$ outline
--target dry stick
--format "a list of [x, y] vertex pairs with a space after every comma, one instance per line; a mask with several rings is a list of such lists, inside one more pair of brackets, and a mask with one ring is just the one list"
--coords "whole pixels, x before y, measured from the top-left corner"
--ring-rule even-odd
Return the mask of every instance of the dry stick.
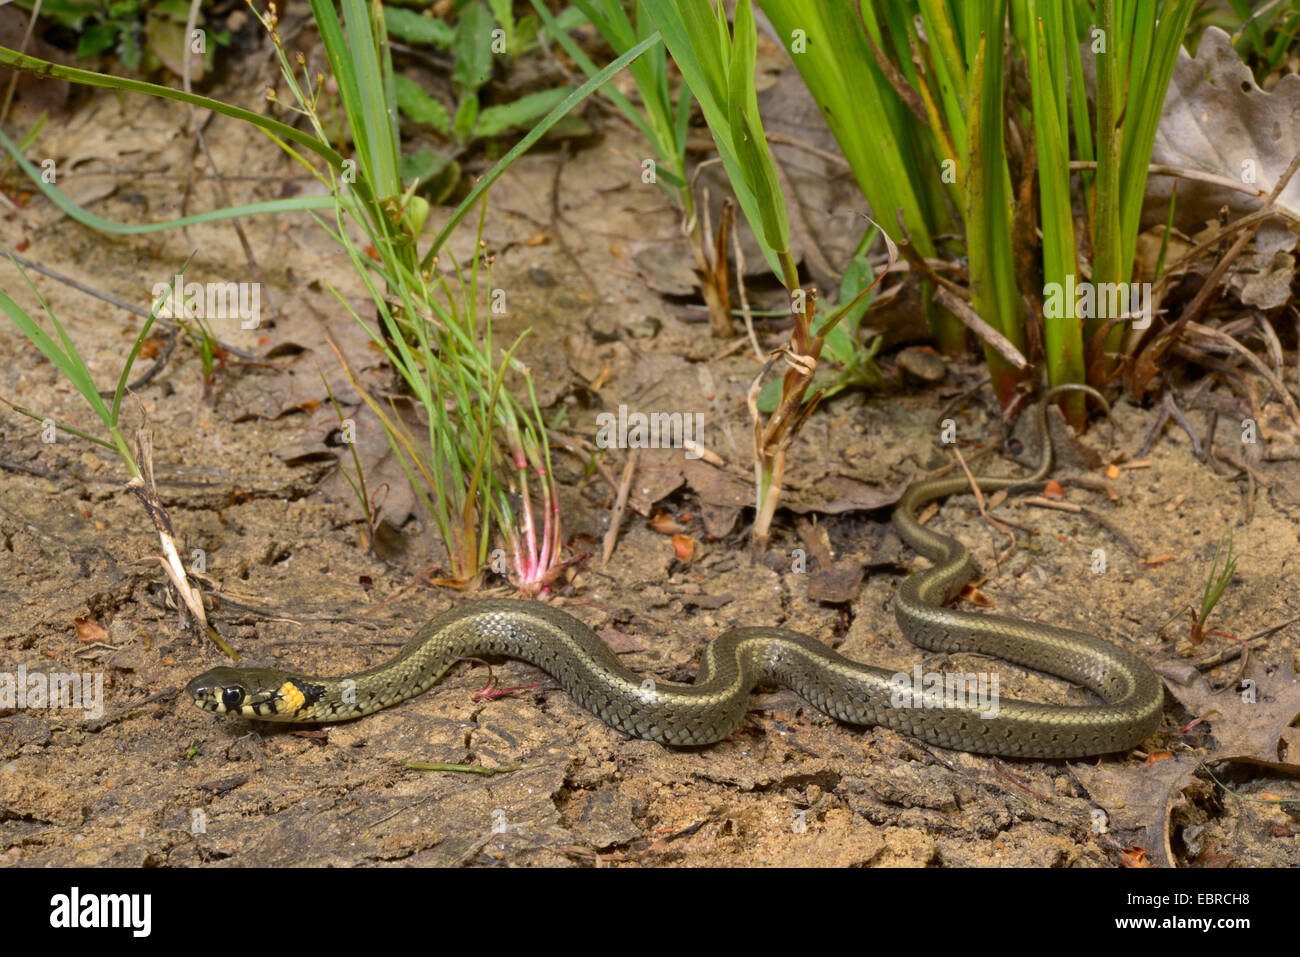
[[1300, 621], [1300, 615], [1282, 623], [1265, 629], [1241, 641], [1233, 647], [1223, 651], [1211, 658], [1194, 664], [1195, 669], [1202, 672], [1212, 670], [1241, 656], [1246, 649], [1253, 647], [1253, 642], [1266, 640], [1276, 633], [1287, 627]]
[[[590, 442], [574, 436], [570, 436], [548, 429], [548, 434], [550, 438], [560, 444], [562, 448], [582, 460], [585, 466], [591, 458], [591, 453], [596, 449]], [[619, 489], [620, 483], [613, 475], [609, 467], [602, 462], [592, 460], [592, 464], [615, 492]]]
[[1255, 228], [1272, 219], [1281, 218], [1300, 224], [1300, 218], [1292, 214], [1285, 215], [1276, 208], [1262, 208], [1224, 225], [1212, 234], [1196, 244], [1177, 260], [1167, 266], [1163, 274], [1153, 285], [1153, 299], [1158, 301], [1173, 282], [1181, 277], [1192, 263], [1221, 243], [1230, 235]]
[[946, 287], [940, 286], [935, 289], [933, 300], [945, 307], [980, 338], [994, 349], [1016, 368], [1022, 370], [1028, 367], [1028, 361], [1009, 340], [985, 321], [978, 314], [967, 302], [948, 292]]
[[816, 156], [844, 170], [850, 170], [851, 166], [843, 155], [820, 149], [800, 139], [789, 137], [779, 133], [767, 131], [765, 135], [767, 142], [790, 146]]
[[142, 428], [136, 434], [138, 464], [141, 474], [126, 483], [126, 487], [135, 495], [151, 518], [159, 535], [165, 557], [159, 560], [184, 603], [204, 633], [228, 655], [237, 661], [240, 657], [224, 641], [208, 621], [202, 593], [198, 587], [190, 583], [179, 553], [168, 515], [158, 495], [155, 483], [151, 433]]
[[[30, 14], [29, 22], [18, 51], [21, 55], [26, 53], [34, 28], [38, 16], [39, 16], [43, 0], [36, 0]], [[4, 99], [3, 104], [0, 108], [0, 126], [7, 120], [19, 73], [15, 70], [12, 75]]]
[[1083, 513], [1083, 507], [1075, 503], [1067, 501], [1050, 499], [1042, 496], [1027, 496], [1020, 500], [1025, 505], [1066, 512], [1072, 514], [1079, 514]]
[[[0, 256], [11, 257], [25, 268], [29, 268], [92, 296], [147, 318], [150, 312], [132, 306], [106, 294], [100, 293], [87, 286], [22, 257], [0, 246]], [[179, 326], [173, 324], [168, 327], [168, 338], [164, 347], [151, 366], [139, 377], [127, 385], [127, 390], [137, 390], [150, 382], [165, 368], [173, 353], [178, 338]], [[97, 390], [102, 399], [115, 397], [115, 390]]]
[[[1199, 319], [1208, 308], [1210, 301], [1218, 292], [1218, 288], [1228, 267], [1250, 242], [1263, 218], [1243, 230], [1227, 251], [1217, 262], [1201, 288], [1178, 320], [1166, 330], [1143, 352], [1149, 354], [1153, 366], [1172, 345], [1187, 325]], [[1272, 213], [1278, 197], [1300, 167], [1300, 151], [1298, 151], [1286, 170], [1267, 197], [1259, 213]]]
[[360, 612], [360, 616], [364, 617], [382, 609], [390, 603], [402, 597], [410, 591], [425, 582], [433, 585], [434, 581], [430, 576], [434, 575], [439, 570], [437, 566], [431, 566], [418, 574], [412, 580], [384, 599]]
[[[165, 345], [149, 368], [135, 380], [127, 385], [127, 389], [133, 391], [137, 390], [148, 384], [165, 368], [174, 352], [175, 346], [179, 337], [179, 326], [174, 326], [168, 330], [168, 335]], [[102, 399], [113, 398], [116, 394], [116, 390], [97, 390]]]
[[733, 250], [737, 287], [747, 333], [755, 355], [758, 361], [764, 361], [764, 355], [760, 347], [755, 334], [751, 309], [748, 299], [744, 279], [745, 262], [740, 239], [740, 229], [732, 230]]
[[[916, 251], [905, 229], [903, 229], [904, 240], [896, 245], [910, 267], [919, 274], [921, 278], [933, 282], [937, 289], [945, 289], [954, 296], [964, 300], [970, 299], [971, 295], [970, 289], [940, 275], [931, 262]], [[902, 218], [900, 209], [899, 224], [903, 228]]]
[[985, 387], [991, 383], [991, 377], [986, 375], [970, 388], [949, 400], [936, 416], [936, 425], [941, 425], [943, 420], [958, 407]]
[[[1266, 194], [1263, 189], [1247, 185], [1236, 179], [1194, 169], [1161, 164], [1148, 164], [1147, 172], [1151, 174], [1204, 182], [1230, 190], [1244, 193], [1255, 198], [1263, 198]], [[1072, 170], [1094, 170], [1097, 166], [1097, 161], [1071, 161], [1068, 166]]]
[[1221, 343], [1245, 358], [1274, 390], [1282, 401], [1296, 426], [1300, 429], [1300, 408], [1281, 380], [1255, 354], [1233, 338], [1213, 328], [1205, 326], [1190, 320], [1186, 325], [1187, 330]]
[[1193, 452], [1197, 459], [1203, 462], [1205, 458], [1204, 448], [1182, 411], [1177, 405], [1169, 392], [1166, 392], [1162, 401], [1162, 406], [1169, 416], [1174, 419], [1189, 437]]
[[[726, 317], [725, 329], [722, 317], [717, 314], [716, 303], [717, 286], [716, 274], [720, 267], [718, 262], [709, 262], [708, 253], [710, 249], [717, 250], [712, 228], [708, 188], [703, 187], [699, 201], [695, 205], [692, 217], [687, 218], [683, 209], [682, 234], [688, 241], [700, 275], [701, 293], [704, 297], [709, 315], [709, 322], [715, 337], [725, 339], [733, 336], [729, 312]], [[686, 189], [694, 197], [695, 185], [703, 169], [715, 160], [711, 159], [697, 166]], [[724, 204], [720, 229], [725, 225], [726, 209]], [[699, 231], [696, 235], [697, 221]]]
[[1147, 439], [1138, 451], [1138, 458], [1144, 458], [1156, 443], [1156, 439], [1160, 437], [1160, 433], [1165, 429], [1165, 425], [1172, 417], [1166, 404], [1162, 402], [1156, 412], [1156, 419], [1147, 434]]
[[[25, 268], [37, 272], [87, 295], [105, 302], [139, 317], [147, 319], [151, 313], [147, 310], [96, 289], [0, 246], [0, 254], [7, 258], [11, 257]], [[221, 350], [246, 362], [268, 367], [274, 367], [275, 363], [268, 361], [264, 358], [229, 345], [218, 339], [213, 339]], [[179, 328], [174, 321], [161, 317], [155, 317], [155, 322], [170, 330], [174, 331]]]
[[1261, 485], [1266, 489], [1271, 489], [1274, 485], [1268, 478], [1256, 470], [1248, 463], [1228, 451], [1216, 449], [1214, 454], [1220, 460], [1252, 476]]
[[1285, 367], [1284, 356], [1281, 344], [1271, 323], [1259, 312], [1255, 312], [1253, 317], [1252, 324], [1258, 327], [1269, 349], [1273, 363], [1274, 373], [1279, 382], [1284, 382], [1285, 374]]
[[983, 494], [958, 447], [953, 444], [952, 449], [970, 485], [980, 514], [990, 525], [1009, 539], [1009, 546], [1005, 551], [995, 557], [995, 564], [1000, 572], [1000, 567], [1003, 560], [1011, 554], [1016, 544], [1015, 536], [1001, 523], [990, 516], [986, 509]]
[[1250, 386], [1250, 380], [1239, 374], [1240, 371], [1233, 366], [1219, 360], [1209, 353], [1180, 341], [1172, 351], [1176, 355], [1216, 372], [1245, 399], [1249, 407], [1248, 416], [1258, 424], [1260, 435], [1266, 438], [1272, 437], [1272, 430], [1268, 429], [1263, 419], [1259, 399]]
[[611, 509], [611, 524], [604, 537], [602, 552], [602, 568], [606, 567], [616, 545], [621, 520], [625, 510], [631, 484], [639, 456], [639, 448], [631, 448], [614, 503]]
[[1217, 409], [1211, 408], [1207, 416], [1202, 462], [1207, 463], [1211, 455], [1216, 454], [1213, 445], [1218, 422], [1219, 413]]

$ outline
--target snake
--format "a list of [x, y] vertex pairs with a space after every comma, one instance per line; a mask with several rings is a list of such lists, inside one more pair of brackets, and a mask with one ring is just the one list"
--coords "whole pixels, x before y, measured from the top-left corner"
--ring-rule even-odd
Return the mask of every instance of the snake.
[[786, 685], [819, 711], [849, 725], [880, 725], [943, 748], [1002, 756], [1046, 759], [1079, 757], [1131, 749], [1156, 731], [1163, 707], [1163, 688], [1149, 664], [1135, 653], [1091, 634], [1055, 625], [945, 607], [978, 572], [969, 551], [959, 540], [922, 525], [917, 512], [926, 503], [977, 487], [983, 493], [1041, 482], [1052, 472], [1053, 451], [1045, 414], [1050, 399], [1072, 387], [1106, 400], [1088, 386], [1058, 386], [1045, 392], [1037, 407], [1043, 452], [1036, 470], [1028, 476], [937, 477], [909, 484], [891, 515], [901, 538], [934, 564], [909, 575], [898, 588], [894, 614], [901, 631], [914, 645], [939, 653], [971, 652], [996, 657], [1082, 686], [1102, 701], [1085, 705], [1059, 705], [1000, 698], [995, 672], [979, 686], [976, 676], [944, 672], [923, 674], [918, 665], [911, 675], [850, 660], [809, 635], [777, 626], [733, 627], [706, 645], [693, 684], [648, 679], [626, 668], [606, 642], [581, 620], [542, 600], [473, 599], [435, 615], [388, 662], [347, 676], [321, 677], [272, 668], [217, 667], [189, 681], [186, 691], [192, 703], [204, 711], [262, 721], [318, 724], [350, 720], [391, 707], [425, 692], [465, 657], [496, 656], [523, 660], [543, 670], [580, 704], [618, 732], [672, 746], [710, 745], [726, 738], [743, 722], [756, 686]]

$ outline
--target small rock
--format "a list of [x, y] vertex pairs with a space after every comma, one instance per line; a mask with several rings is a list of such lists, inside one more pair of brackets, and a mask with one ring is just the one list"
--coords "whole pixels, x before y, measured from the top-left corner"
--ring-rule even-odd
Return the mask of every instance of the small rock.
[[921, 346], [914, 346], [903, 349], [897, 356], [898, 367], [909, 377], [923, 382], [934, 383], [942, 381], [946, 375], [946, 365], [941, 357], [932, 348]]

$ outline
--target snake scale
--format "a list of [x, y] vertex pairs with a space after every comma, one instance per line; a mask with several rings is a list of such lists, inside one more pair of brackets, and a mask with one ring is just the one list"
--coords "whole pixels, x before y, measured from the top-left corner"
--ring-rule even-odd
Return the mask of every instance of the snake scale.
[[[779, 627], [740, 627], [724, 633], [706, 647], [693, 685], [649, 681], [627, 669], [599, 636], [575, 617], [541, 602], [491, 599], [471, 601], [440, 613], [427, 622], [392, 659], [372, 669], [333, 679], [270, 669], [217, 667], [193, 679], [185, 690], [202, 710], [267, 721], [321, 723], [349, 720], [392, 706], [429, 690], [463, 656], [497, 655], [524, 660], [544, 670], [581, 704], [617, 731], [669, 745], [704, 745], [724, 739], [743, 721], [754, 686], [776, 684], [791, 688], [820, 711], [852, 725], [883, 725], [943, 747], [997, 755], [1043, 758], [1077, 757], [1131, 748], [1156, 730], [1162, 709], [1162, 687], [1149, 665], [1130, 651], [1080, 631], [996, 615], [965, 612], [943, 607], [977, 571], [967, 549], [957, 540], [921, 526], [916, 513], [926, 502], [971, 489], [965, 477], [939, 478], [911, 483], [897, 504], [892, 518], [902, 538], [935, 564], [903, 581], [896, 600], [896, 620], [910, 642], [935, 652], [981, 652], [1085, 686], [1105, 703], [1083, 706], [1062, 706], [1005, 699], [992, 708], [971, 696], [898, 696], [903, 675], [849, 660], [809, 636]], [[1046, 425], [1046, 403], [1067, 386], [1048, 390], [1038, 408], [1044, 454], [1037, 469], [1028, 477], [978, 477], [974, 481], [984, 493], [1042, 480], [1051, 472], [1053, 453]]]

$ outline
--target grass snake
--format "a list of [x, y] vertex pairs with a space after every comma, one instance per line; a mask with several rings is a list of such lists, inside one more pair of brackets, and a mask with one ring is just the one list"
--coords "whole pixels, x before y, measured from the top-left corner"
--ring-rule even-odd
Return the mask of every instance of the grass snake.
[[[275, 669], [217, 667], [193, 679], [186, 688], [194, 704], [206, 711], [277, 722], [322, 723], [349, 720], [387, 708], [427, 691], [462, 657], [492, 655], [521, 659], [543, 669], [583, 706], [617, 731], [669, 745], [705, 745], [724, 739], [743, 721], [755, 685], [785, 685], [823, 712], [851, 725], [883, 725], [942, 747], [990, 754], [1040, 758], [1076, 757], [1131, 748], [1156, 730], [1162, 709], [1162, 687], [1149, 665], [1132, 652], [1081, 631], [1001, 616], [953, 610], [944, 606], [977, 573], [968, 549], [955, 539], [919, 525], [916, 513], [926, 502], [971, 489], [965, 477], [942, 477], [910, 484], [892, 515], [901, 538], [935, 564], [908, 577], [899, 588], [895, 606], [898, 625], [912, 643], [935, 652], [980, 652], [1079, 684], [1103, 699], [1102, 705], [1064, 706], [1004, 699], [993, 708], [969, 695], [899, 697], [901, 675], [847, 659], [808, 635], [777, 627], [741, 627], [722, 634], [706, 647], [693, 685], [659, 683], [631, 672], [592, 629], [567, 613], [542, 602], [496, 599], [470, 601], [434, 616], [389, 662], [342, 678], [316, 677]], [[1048, 391], [1037, 408], [1044, 451], [1038, 468], [1028, 477], [976, 477], [975, 482], [984, 493], [1042, 480], [1051, 472], [1053, 453], [1046, 420], [1046, 403], [1066, 386]]]

